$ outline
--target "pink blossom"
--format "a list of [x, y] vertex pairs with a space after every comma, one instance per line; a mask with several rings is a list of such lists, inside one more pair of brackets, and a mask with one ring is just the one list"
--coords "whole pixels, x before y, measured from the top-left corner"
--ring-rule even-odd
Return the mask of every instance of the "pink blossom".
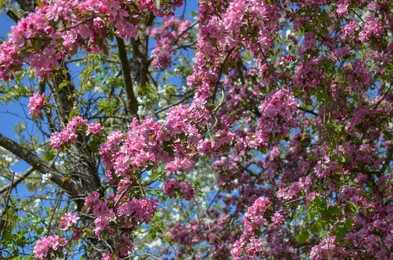
[[88, 124], [88, 128], [86, 132], [87, 135], [92, 135], [99, 136], [101, 135], [104, 128], [101, 124], [97, 123], [91, 123], [93, 124]]
[[194, 196], [194, 190], [192, 186], [189, 182], [184, 181], [180, 182], [176, 180], [168, 180], [163, 184], [163, 189], [164, 193], [170, 197], [173, 197], [175, 194], [175, 192], [180, 192], [183, 197], [187, 200], [192, 200]]
[[65, 239], [57, 235], [53, 236], [51, 236], [40, 238], [37, 242], [34, 248], [34, 256], [38, 259], [47, 259], [49, 253], [52, 252], [56, 253], [58, 251], [62, 249], [66, 244], [67, 243]]
[[130, 235], [122, 234], [121, 237], [121, 239], [117, 245], [118, 250], [120, 254], [120, 256], [126, 257], [128, 254], [128, 252], [130, 252], [133, 250], [134, 246], [129, 236]]
[[337, 7], [337, 13], [339, 17], [342, 17], [348, 15], [348, 5], [344, 4], [338, 4]]
[[382, 24], [373, 16], [369, 16], [366, 21], [360, 33], [359, 34], [359, 39], [364, 42], [370, 41], [369, 40], [373, 37], [378, 38], [382, 36], [384, 32], [383, 29]]
[[275, 212], [272, 217], [271, 219], [272, 221], [272, 225], [275, 226], [280, 226], [285, 220], [284, 216], [279, 212]]
[[166, 19], [165, 20], [162, 27], [155, 28], [151, 30], [151, 35], [156, 41], [156, 46], [152, 53], [153, 58], [152, 65], [155, 69], [162, 70], [171, 66], [172, 54], [176, 53], [175, 49], [172, 47], [182, 43], [180, 42], [188, 37], [188, 33], [185, 33], [185, 31], [190, 24], [190, 22], [185, 20], [178, 20], [174, 18]]
[[343, 249], [336, 245], [335, 241], [336, 237], [334, 236], [327, 236], [321, 243], [313, 247], [310, 254], [311, 259], [316, 260], [321, 260], [329, 258], [336, 259], [342, 259], [346, 255]]
[[174, 161], [171, 162], [167, 164], [166, 169], [168, 172], [172, 172], [185, 171], [187, 172], [191, 170], [194, 166], [194, 164], [190, 159], [186, 158], [175, 158]]
[[270, 207], [271, 203], [269, 199], [265, 197], [261, 197], [263, 198], [258, 198], [251, 207], [249, 207], [245, 215], [244, 216], [243, 222], [245, 231], [245, 234], [250, 234], [256, 230], [257, 230], [268, 223], [264, 216], [265, 211]]
[[258, 121], [258, 125], [260, 130], [255, 133], [256, 144], [260, 145], [264, 145], [272, 138], [276, 139], [289, 134], [291, 128], [296, 126], [296, 122], [295, 118], [297, 109], [297, 104], [292, 93], [287, 90], [280, 90], [268, 96], [265, 100], [261, 102], [260, 109], [262, 115]]
[[104, 260], [112, 260], [113, 258], [112, 259], [112, 254], [108, 252], [107, 252], [103, 253], [103, 254], [101, 259]]
[[68, 230], [72, 227], [76, 225], [79, 219], [75, 213], [67, 213], [60, 219], [59, 224], [60, 222], [60, 230], [64, 230], [62, 231]]
[[180, 191], [182, 195], [183, 195], [186, 200], [192, 200], [194, 197], [194, 190], [191, 184], [191, 183], [184, 181], [182, 182], [180, 182]]
[[42, 93], [41, 95], [37, 93], [34, 93], [32, 97], [30, 97], [28, 106], [29, 110], [29, 114], [32, 115], [38, 116], [41, 114], [41, 110], [44, 104], [45, 98], [45, 93]]
[[100, 195], [97, 191], [93, 192], [85, 198], [85, 206], [87, 206], [89, 208], [93, 207], [99, 200]]
[[50, 138], [51, 142], [51, 147], [55, 149], [61, 149], [62, 146], [68, 143], [75, 144], [78, 137], [78, 133], [81, 131], [86, 133], [86, 135], [90, 134], [94, 134], [94, 135], [98, 134], [102, 131], [103, 127], [97, 123], [92, 124], [88, 124], [87, 120], [80, 117], [74, 117], [67, 125], [65, 129], [57, 133], [53, 133]]

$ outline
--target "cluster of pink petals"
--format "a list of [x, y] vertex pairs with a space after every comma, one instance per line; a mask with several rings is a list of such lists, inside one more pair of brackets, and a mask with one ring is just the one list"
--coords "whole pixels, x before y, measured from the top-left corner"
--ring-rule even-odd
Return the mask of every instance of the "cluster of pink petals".
[[[125, 192], [130, 188], [122, 186], [117, 194], [118, 195], [110, 194], [105, 200], [101, 200], [99, 192], [94, 192], [85, 198], [85, 209], [91, 211], [95, 218], [94, 223], [95, 227], [94, 230], [95, 234], [98, 238], [105, 239], [109, 238], [113, 239], [116, 245], [116, 251], [119, 255], [124, 257], [128, 255], [128, 252], [133, 251], [133, 244], [128, 233], [124, 231], [128, 229], [130, 230], [140, 225], [149, 223], [153, 217], [157, 207], [156, 200], [151, 198], [145, 199], [128, 198], [129, 194]], [[103, 259], [111, 259], [107, 253]], [[124, 185], [129, 185], [132, 183], [128, 182]]]
[[[157, 1], [150, 0], [130, 1], [114, 0], [63, 0], [47, 1], [43, 0], [43, 7], [37, 7], [34, 13], [30, 13], [27, 17], [20, 20], [17, 25], [12, 27], [9, 40], [0, 45], [0, 79], [8, 80], [14, 71], [19, 70], [24, 62], [28, 62], [37, 76], [41, 77], [55, 69], [59, 66], [58, 60], [71, 55], [81, 48], [88, 52], [95, 53], [104, 50], [108, 36], [113, 34], [111, 27], [115, 27], [115, 34], [123, 38], [129, 39], [136, 36], [138, 28], [134, 19], [143, 17], [147, 13], [151, 11], [158, 16], [174, 15], [171, 10], [182, 5], [183, 1], [179, 0], [168, 3], [163, 6], [157, 6]], [[138, 11], [127, 5], [134, 4], [129, 2], [136, 2], [140, 5]]]
[[333, 259], [344, 259], [347, 254], [346, 253], [342, 248], [336, 245], [335, 241], [336, 237], [334, 236], [327, 236], [321, 243], [313, 247], [312, 248], [310, 254], [310, 258], [314, 260]]
[[104, 128], [101, 124], [97, 123], [92, 123], [87, 125], [88, 128], [86, 132], [86, 135], [101, 136], [102, 134], [102, 130], [103, 132]]
[[101, 157], [105, 166], [107, 179], [111, 181], [117, 182], [119, 178], [131, 179], [132, 173], [145, 169], [149, 165], [155, 166], [159, 163], [165, 163], [168, 173], [183, 172], [188, 172], [195, 166], [191, 159], [195, 156], [197, 149], [197, 144], [201, 137], [200, 128], [201, 124], [197, 124], [192, 120], [197, 120], [198, 123], [206, 122], [210, 116], [208, 110], [198, 107], [193, 108], [181, 105], [171, 109], [169, 113], [165, 124], [159, 123], [155, 121], [151, 117], [147, 117], [143, 120], [139, 120], [134, 118], [130, 125], [129, 132], [123, 134], [120, 132], [114, 132], [109, 135], [106, 142], [101, 145], [99, 149]]
[[106, 169], [106, 175], [109, 180], [115, 180], [119, 177], [127, 179], [130, 179], [130, 174], [134, 171], [142, 169], [147, 166], [148, 163], [155, 164], [161, 161], [168, 161], [170, 157], [168, 153], [162, 148], [169, 139], [168, 133], [164, 131], [162, 125], [154, 121], [151, 117], [148, 117], [140, 122], [138, 119], [134, 118], [130, 126], [130, 131], [124, 135], [120, 132], [114, 132], [109, 135], [106, 142], [101, 145], [99, 149], [100, 154]]
[[156, 44], [155, 48], [152, 53], [153, 58], [152, 65], [155, 69], [162, 70], [171, 66], [171, 56], [176, 52], [173, 46], [180, 44], [180, 41], [185, 39], [188, 37], [188, 33], [185, 33], [189, 25], [190, 27], [190, 22], [186, 20], [179, 20], [174, 18], [170, 18], [165, 20], [162, 26], [152, 29], [151, 34], [155, 40]]
[[152, 11], [155, 16], [162, 17], [168, 16], [172, 16], [175, 14], [171, 11], [176, 9], [177, 7], [181, 7], [183, 4], [183, 0], [163, 1], [158, 2], [155, 0], [139, 0], [139, 7], [141, 10]]
[[29, 108], [29, 114], [32, 115], [39, 116], [43, 107], [45, 100], [45, 93], [41, 94], [37, 93], [34, 93], [32, 97], [29, 98], [29, 103], [27, 107]]
[[[258, 63], [262, 63], [264, 55], [273, 45], [275, 36], [273, 32], [278, 31], [278, 23], [280, 7], [263, 1], [253, 0], [251, 1], [241, 0], [231, 1], [226, 8], [221, 7], [227, 5], [218, 1], [214, 3], [205, 2], [201, 2], [199, 6], [200, 12], [199, 16], [200, 24], [200, 38], [197, 44], [197, 53], [195, 54], [194, 73], [188, 77], [188, 85], [198, 87], [197, 96], [204, 99], [209, 98], [213, 92], [212, 90], [219, 79], [217, 77], [219, 71], [223, 60], [234, 61], [239, 60], [239, 49], [245, 49], [249, 51]], [[216, 8], [224, 10], [222, 14], [216, 16], [214, 12]], [[263, 74], [262, 68], [258, 73]]]
[[189, 182], [184, 181], [180, 182], [174, 179], [172, 180], [168, 180], [164, 183], [163, 188], [164, 193], [170, 197], [174, 197], [176, 192], [178, 192], [187, 200], [192, 200], [194, 197], [194, 190], [192, 186]]
[[68, 212], [70, 213], [66, 213], [59, 221], [60, 226], [60, 230], [61, 230], [65, 231], [70, 229], [70, 228], [75, 226], [80, 218], [74, 213]]
[[[248, 256], [256, 256], [263, 251], [262, 243], [261, 239], [255, 238], [255, 232], [264, 226], [267, 226], [268, 221], [265, 217], [265, 212], [271, 208], [271, 201], [265, 197], [261, 197], [256, 200], [251, 207], [249, 207], [243, 218], [244, 230], [239, 240], [235, 242], [231, 250], [231, 253], [234, 259], [241, 259], [243, 248]], [[278, 220], [281, 222], [283, 220]]]
[[38, 240], [34, 248], [34, 255], [36, 259], [48, 259], [48, 257], [53, 257], [52, 253], [56, 254], [56, 252], [57, 252], [63, 248], [67, 243], [65, 239], [57, 235], [52, 236], [44, 237], [43, 237]]
[[383, 30], [382, 24], [373, 16], [368, 16], [364, 25], [362, 29], [359, 34], [359, 40], [363, 42], [371, 41], [372, 37], [379, 38], [383, 35], [384, 31]]
[[[266, 146], [271, 140], [288, 135], [290, 132], [291, 128], [296, 127], [296, 112], [298, 108], [297, 103], [293, 95], [293, 93], [287, 90], [280, 90], [276, 92], [269, 95], [266, 99], [262, 101], [259, 107], [260, 113], [262, 114], [258, 121], [258, 129], [255, 133], [255, 145], [262, 145]], [[253, 147], [254, 142], [251, 140], [251, 144]]]
[[76, 143], [78, 137], [78, 133], [85, 132], [86, 136], [90, 135], [99, 136], [101, 135], [104, 127], [97, 123], [93, 123], [89, 124], [86, 120], [80, 117], [74, 117], [68, 124], [66, 128], [59, 132], [53, 133], [50, 138], [51, 147], [55, 149], [61, 149], [64, 145], [69, 143], [74, 144]]

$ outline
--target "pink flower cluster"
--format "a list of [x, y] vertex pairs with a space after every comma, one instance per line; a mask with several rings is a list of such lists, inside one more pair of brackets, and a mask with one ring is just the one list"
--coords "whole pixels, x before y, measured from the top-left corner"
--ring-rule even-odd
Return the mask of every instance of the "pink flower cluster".
[[96, 236], [101, 239], [105, 239], [110, 238], [114, 240], [116, 247], [116, 251], [119, 255], [124, 257], [128, 255], [128, 252], [133, 250], [133, 244], [130, 238], [129, 233], [125, 230], [131, 230], [144, 223], [149, 223], [153, 217], [157, 207], [155, 199], [129, 199], [130, 194], [128, 193], [130, 182], [120, 184], [118, 193], [109, 195], [105, 201], [101, 200], [99, 192], [94, 192], [85, 198], [85, 209], [92, 212], [95, 218], [94, 223], [95, 226], [94, 231]]
[[368, 16], [364, 25], [362, 29], [359, 34], [359, 40], [363, 42], [365, 42], [369, 41], [374, 37], [377, 39], [381, 37], [383, 34], [384, 33], [382, 25], [374, 16]]
[[236, 241], [231, 250], [231, 253], [234, 259], [240, 259], [242, 254], [243, 248], [245, 249], [247, 255], [252, 256], [256, 256], [261, 253], [263, 249], [261, 240], [254, 237], [256, 231], [262, 227], [267, 225], [268, 221], [265, 217], [265, 212], [271, 208], [271, 202], [267, 197], [262, 197], [257, 199], [251, 207], [249, 207], [243, 219], [244, 231], [239, 240]]
[[180, 182], [174, 179], [172, 180], [167, 180], [164, 184], [163, 186], [163, 190], [166, 195], [170, 197], [174, 197], [176, 192], [178, 192], [187, 200], [192, 200], [194, 197], [194, 190], [192, 186], [189, 182], [184, 181]]
[[74, 213], [68, 212], [70, 213], [66, 213], [59, 221], [60, 226], [60, 230], [61, 230], [65, 231], [70, 229], [70, 228], [75, 226], [80, 218]]
[[[143, 120], [133, 119], [128, 133], [114, 132], [109, 135], [107, 141], [101, 145], [99, 149], [101, 157], [106, 168], [106, 177], [111, 181], [116, 183], [120, 177], [129, 180], [134, 172], [143, 170], [150, 165], [155, 166], [161, 162], [166, 164], [166, 170], [170, 173], [190, 171], [194, 166], [192, 159], [196, 154], [198, 141], [201, 137], [201, 125], [208, 120], [210, 116], [208, 110], [198, 107], [193, 108], [181, 105], [171, 109], [167, 117], [167, 120], [165, 125], [154, 121], [151, 117], [147, 117]], [[198, 124], [192, 121], [197, 119]]]
[[65, 239], [57, 235], [52, 236], [44, 237], [38, 240], [34, 248], [34, 255], [36, 259], [42, 259], [55, 258], [56, 255], [67, 243]]
[[[245, 49], [251, 53], [258, 63], [262, 63], [264, 55], [273, 45], [276, 36], [274, 32], [279, 31], [279, 12], [281, 7], [262, 1], [254, 0], [250, 1], [242, 0], [236, 0], [229, 3], [222, 1], [217, 1], [211, 4], [207, 1], [203, 1], [199, 4], [200, 12], [199, 18], [200, 24], [200, 36], [197, 45], [197, 53], [195, 54], [194, 73], [188, 77], [188, 85], [198, 87], [197, 96], [203, 99], [209, 98], [212, 94], [218, 80], [217, 76], [222, 69], [222, 61], [226, 61], [230, 64], [234, 64], [239, 60], [240, 50]], [[221, 10], [221, 14], [216, 15], [215, 10]], [[263, 74], [262, 68], [258, 73]]]
[[186, 20], [179, 20], [174, 18], [170, 18], [165, 20], [162, 26], [152, 29], [151, 34], [156, 42], [156, 46], [152, 53], [153, 58], [152, 65], [155, 68], [159, 70], [163, 70], [171, 66], [171, 56], [176, 52], [173, 46], [179, 45], [181, 41], [186, 39], [188, 37], [188, 33], [186, 33], [187, 28], [190, 26], [190, 22]]
[[99, 151], [106, 169], [106, 175], [109, 180], [114, 181], [120, 177], [129, 180], [133, 171], [141, 170], [149, 164], [155, 164], [161, 161], [167, 162], [170, 158], [169, 154], [161, 148], [169, 139], [168, 133], [162, 129], [162, 125], [154, 121], [151, 117], [147, 117], [146, 119], [140, 122], [135, 117], [130, 125], [130, 130], [127, 134], [123, 134], [120, 132], [114, 132], [109, 135], [107, 141], [99, 147]]
[[312, 248], [310, 254], [310, 258], [314, 260], [333, 259], [344, 259], [347, 254], [346, 253], [342, 248], [336, 245], [335, 241], [336, 237], [334, 236], [327, 236], [321, 243], [317, 245]]
[[[149, 223], [153, 217], [157, 207], [156, 204], [157, 201], [154, 199], [148, 198], [150, 199], [132, 199], [124, 202], [118, 205], [116, 210], [119, 221], [122, 225], [122, 227], [129, 228], [139, 225], [143, 223]], [[132, 220], [129, 219], [132, 218]]]
[[266, 97], [267, 98], [261, 102], [259, 109], [262, 115], [259, 119], [258, 124], [259, 129], [256, 132], [256, 139], [255, 141], [257, 145], [262, 145], [267, 146], [270, 140], [279, 138], [285, 136], [289, 134], [291, 128], [296, 127], [296, 119], [297, 103], [294, 98], [293, 93], [287, 90], [280, 90]]
[[29, 102], [28, 106], [29, 110], [29, 115], [39, 116], [44, 105], [45, 99], [45, 93], [42, 94], [34, 93], [32, 97], [29, 98]]
[[[182, 5], [182, 0], [171, 1], [161, 6], [154, 0], [127, 1], [117, 0], [113, 1], [109, 0], [57, 0], [53, 1], [42, 1], [43, 6], [36, 8], [35, 12], [20, 20], [16, 26], [12, 27], [9, 41], [0, 44], [0, 79], [8, 80], [11, 72], [19, 70], [24, 62], [28, 62], [37, 76], [41, 77], [59, 66], [58, 60], [76, 53], [80, 47], [88, 52], [97, 53], [106, 49], [106, 43], [108, 35], [113, 35], [112, 28], [113, 26], [117, 35], [123, 38], [130, 39], [137, 35], [138, 27], [135, 23], [136, 19], [144, 19], [143, 16], [150, 11], [154, 12], [156, 16], [164, 16], [173, 15], [171, 10]], [[139, 5], [138, 9], [129, 6], [135, 4]]]
[[141, 10], [152, 11], [155, 16], [162, 17], [175, 15], [175, 14], [171, 11], [176, 9], [177, 7], [181, 7], [183, 4], [183, 0], [163, 1], [158, 2], [154, 0], [140, 0], [139, 3], [139, 7]]
[[78, 133], [85, 132], [86, 136], [90, 135], [101, 136], [104, 127], [97, 123], [93, 123], [89, 124], [86, 120], [80, 117], [74, 117], [68, 124], [66, 128], [59, 132], [52, 134], [50, 138], [51, 147], [55, 149], [61, 149], [64, 145], [69, 143], [74, 144], [76, 143], [78, 137]]

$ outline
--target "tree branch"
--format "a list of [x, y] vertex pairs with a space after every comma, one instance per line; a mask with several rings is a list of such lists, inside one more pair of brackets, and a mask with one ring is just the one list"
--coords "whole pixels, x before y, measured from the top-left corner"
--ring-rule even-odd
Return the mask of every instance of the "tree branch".
[[309, 113], [315, 116], [319, 116], [317, 115], [319, 114], [311, 110], [304, 108], [300, 106], [298, 106], [298, 109], [305, 112]]
[[31, 167], [28, 169], [16, 180], [11, 181], [11, 183], [5, 186], [0, 189], [0, 193], [4, 193], [5, 192], [9, 189], [11, 190], [15, 187], [27, 177], [35, 170], [33, 169], [35, 168]]
[[176, 106], [186, 101], [192, 97], [194, 93], [194, 91], [193, 91], [189, 93], [184, 96], [185, 97], [181, 99], [174, 103], [169, 105], [169, 106], [163, 108], [156, 111], [155, 110], [155, 115], [159, 115], [158, 114], [167, 110], [171, 108], [172, 107]]
[[73, 195], [78, 193], [73, 188], [70, 184], [62, 181], [63, 178], [62, 173], [53, 167], [51, 167], [48, 165], [40, 158], [27, 149], [19, 145], [19, 144], [5, 136], [0, 133], [0, 146], [17, 156], [23, 160], [35, 169], [43, 173], [51, 174], [51, 180], [60, 187], [64, 189], [68, 193]]
[[18, 23], [20, 19], [17, 14], [13, 11], [12, 10], [8, 10], [6, 14], [16, 23]]
[[124, 42], [122, 38], [116, 36], [119, 55], [123, 72], [124, 83], [124, 87], [126, 91], [127, 103], [126, 102], [127, 107], [127, 111], [133, 116], [137, 116], [138, 107], [138, 103], [133, 90], [133, 86], [131, 76], [130, 67], [128, 62], [127, 55]]
[[220, 84], [221, 84], [220, 81], [221, 76], [222, 76], [225, 64], [229, 58], [230, 54], [231, 55], [235, 48], [233, 48], [228, 51], [227, 52], [225, 57], [221, 64], [220, 69], [219, 67], [218, 77], [218, 81], [215, 86], [213, 91], [211, 99], [213, 104], [214, 104], [216, 96], [217, 91]]

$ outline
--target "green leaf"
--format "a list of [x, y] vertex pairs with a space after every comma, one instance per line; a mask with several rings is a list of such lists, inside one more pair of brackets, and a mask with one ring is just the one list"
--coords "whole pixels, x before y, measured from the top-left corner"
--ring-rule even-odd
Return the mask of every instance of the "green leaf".
[[329, 206], [327, 210], [328, 215], [330, 216], [335, 214], [339, 214], [340, 213], [340, 209], [336, 206]]
[[360, 207], [351, 201], [347, 201], [347, 203], [351, 205], [354, 211], [354, 212], [358, 212], [360, 209]]
[[43, 227], [39, 227], [36, 232], [37, 232], [38, 235], [40, 235], [44, 232], [44, 228]]
[[55, 157], [55, 155], [52, 150], [47, 150], [49, 151], [45, 151], [42, 157], [43, 160], [46, 161], [50, 161], [54, 159]]
[[59, 91], [65, 87], [71, 84], [71, 82], [66, 80], [63, 80], [61, 84], [60, 84], [58, 88], [59, 88]]
[[297, 241], [300, 243], [305, 243], [308, 239], [310, 235], [308, 231], [307, 230], [304, 230], [300, 231], [297, 237]]
[[346, 161], [346, 160], [345, 156], [340, 156], [339, 159], [340, 157], [340, 162], [345, 163]]
[[354, 221], [353, 222], [353, 218], [349, 218], [345, 220], [344, 225], [347, 231], [351, 231], [352, 230], [352, 226]]
[[325, 227], [325, 223], [321, 221], [318, 221], [310, 225], [309, 229], [314, 233], [318, 233]]
[[41, 0], [37, 0], [36, 2], [37, 6], [42, 8], [43, 6], [44, 8], [44, 5], [42, 1]]
[[165, 92], [168, 97], [170, 97], [176, 94], [176, 90], [174, 85], [170, 84], [166, 84], [168, 85], [165, 85]]

